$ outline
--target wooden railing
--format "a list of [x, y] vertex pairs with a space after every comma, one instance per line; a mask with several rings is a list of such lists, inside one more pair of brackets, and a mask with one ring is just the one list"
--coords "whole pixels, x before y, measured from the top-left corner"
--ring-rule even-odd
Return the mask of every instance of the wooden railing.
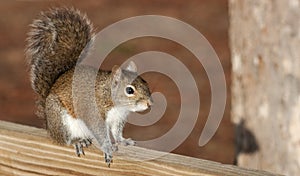
[[[214, 175], [250, 176], [277, 175], [268, 172], [241, 168], [231, 165], [226, 165], [215, 162], [184, 156], [156, 151], [138, 147], [120, 147], [118, 152], [114, 153], [114, 160], [110, 168], [104, 163], [103, 154], [98, 150], [92, 147], [85, 150], [85, 156], [77, 157], [74, 153], [73, 147], [55, 145], [48, 136], [45, 130], [37, 128], [8, 122], [0, 121], [0, 175], [64, 175], [131, 175], [129, 176], [138, 175], [148, 176], [156, 175], [175, 175], [179, 176], [188, 175], [207, 175], [216, 176]], [[150, 157], [156, 159], [145, 160]]]

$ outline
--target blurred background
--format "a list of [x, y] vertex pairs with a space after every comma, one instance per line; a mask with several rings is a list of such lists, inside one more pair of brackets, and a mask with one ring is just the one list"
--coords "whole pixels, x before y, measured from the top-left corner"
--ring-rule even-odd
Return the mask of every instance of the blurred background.
[[[188, 138], [177, 148], [172, 152], [184, 155], [200, 158], [212, 160], [224, 163], [232, 164], [234, 160], [234, 127], [230, 120], [230, 90], [231, 78], [230, 71], [231, 67], [230, 60], [230, 54], [228, 46], [228, 4], [227, 0], [195, 0], [183, 1], [179, 0], [167, 1], [162, 0], [152, 1], [141, 0], [123, 1], [119, 0], [115, 1], [102, 0], [96, 1], [81, 1], [0, 1], [0, 8], [0, 119], [4, 120], [38, 127], [42, 127], [42, 122], [35, 116], [35, 95], [30, 86], [28, 70], [26, 63], [24, 51], [26, 44], [26, 34], [29, 30], [29, 25], [38, 15], [41, 11], [45, 11], [52, 7], [74, 7], [87, 14], [88, 18], [92, 21], [97, 32], [109, 25], [120, 20], [133, 16], [150, 14], [170, 16], [178, 19], [191, 25], [203, 34], [211, 44], [217, 53], [219, 57], [225, 73], [227, 85], [227, 102], [224, 117], [216, 133], [209, 143], [202, 147], [198, 146], [198, 141], [210, 109], [211, 99], [210, 87], [207, 76], [201, 64], [187, 49], [172, 41], [156, 38], [147, 37], [128, 41], [116, 48], [108, 57], [103, 65], [102, 69], [109, 69], [116, 64], [120, 64], [128, 58], [141, 52], [154, 50], [169, 53], [184, 63], [193, 75], [199, 88], [199, 91], [201, 103], [200, 112], [197, 123]], [[150, 126], [143, 127], [127, 124], [124, 130], [124, 136], [132, 138], [136, 140], [147, 139], [152, 139], [160, 136], [167, 132], [176, 122], [180, 109], [180, 98], [178, 90], [176, 86], [172, 80], [165, 76], [157, 73], [147, 73], [142, 75], [149, 84], [152, 91], [161, 92], [166, 96], [168, 106], [164, 115], [158, 122]]]

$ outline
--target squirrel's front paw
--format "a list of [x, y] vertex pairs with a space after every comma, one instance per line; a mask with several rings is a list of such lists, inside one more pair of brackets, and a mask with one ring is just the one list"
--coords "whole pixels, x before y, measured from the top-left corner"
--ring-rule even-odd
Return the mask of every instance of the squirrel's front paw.
[[112, 155], [106, 153], [104, 154], [105, 156], [104, 155], [105, 162], [109, 168], [111, 166], [109, 165], [113, 162], [112, 157]]
[[132, 145], [130, 146], [136, 145], [136, 142], [130, 138], [126, 138], [128, 139], [122, 139], [120, 143], [125, 146]]

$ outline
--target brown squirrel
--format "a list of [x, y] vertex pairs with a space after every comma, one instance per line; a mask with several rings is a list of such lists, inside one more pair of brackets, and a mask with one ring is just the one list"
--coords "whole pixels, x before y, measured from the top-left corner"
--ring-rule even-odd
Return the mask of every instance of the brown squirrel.
[[[79, 77], [88, 79], [91, 74], [97, 74], [94, 87], [95, 91], [96, 103], [99, 113], [92, 115], [81, 112], [80, 118], [74, 110], [73, 98], [79, 99], [87, 97], [78, 97], [72, 93], [72, 80], [76, 64], [86, 45], [93, 41], [94, 35], [91, 22], [83, 15], [78, 10], [66, 8], [57, 8], [41, 13], [39, 18], [33, 21], [30, 32], [28, 34], [26, 54], [29, 62], [31, 78], [32, 88], [38, 95], [38, 116], [45, 119], [46, 123], [46, 128], [52, 138], [60, 144], [74, 145], [77, 156], [84, 155], [83, 147], [88, 146], [95, 142], [98, 144], [98, 148], [104, 152], [105, 161], [109, 167], [112, 160], [112, 153], [117, 150], [117, 146], [111, 143], [110, 134], [111, 133], [116, 144], [131, 145], [135, 144], [134, 140], [122, 138], [122, 133], [125, 121], [129, 112], [134, 112], [143, 111], [149, 108], [152, 104], [151, 94], [147, 84], [137, 73], [136, 65], [131, 61], [124, 70], [117, 66], [113, 67], [112, 71], [97, 70], [89, 66], [78, 66]], [[112, 100], [112, 93], [117, 96], [118, 104]], [[83, 89], [88, 85], [83, 85], [77, 89]], [[105, 125], [100, 125], [103, 121]]]

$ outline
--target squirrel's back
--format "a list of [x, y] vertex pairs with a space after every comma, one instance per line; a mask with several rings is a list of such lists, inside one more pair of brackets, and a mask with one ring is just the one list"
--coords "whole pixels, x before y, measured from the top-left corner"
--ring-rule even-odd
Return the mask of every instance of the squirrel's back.
[[39, 18], [33, 21], [27, 40], [28, 42], [26, 53], [29, 61], [31, 76], [31, 83], [34, 90], [39, 95], [42, 100], [47, 97], [52, 86], [58, 77], [75, 66], [78, 59], [82, 51], [93, 37], [93, 31], [92, 26], [89, 20], [77, 10], [65, 8], [56, 8], [49, 11], [41, 13]]

